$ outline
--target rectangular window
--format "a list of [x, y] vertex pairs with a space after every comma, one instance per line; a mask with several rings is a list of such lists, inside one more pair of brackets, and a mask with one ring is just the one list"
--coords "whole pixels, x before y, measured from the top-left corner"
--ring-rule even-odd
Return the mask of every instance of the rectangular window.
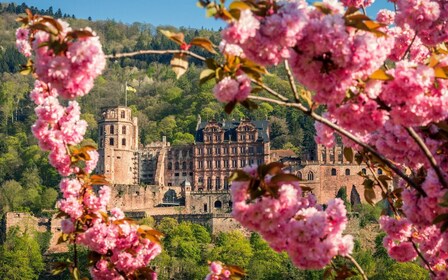
[[200, 155], [202, 154], [202, 148], [198, 148], [197, 150], [197, 154]]
[[228, 154], [228, 147], [224, 147], [223, 150], [223, 154]]
[[232, 153], [235, 154], [237, 153], [237, 147], [232, 147]]
[[220, 155], [220, 148], [218, 147], [219, 148], [215, 148], [215, 154]]
[[216, 162], [215, 160], [215, 167], [217, 168], [221, 168], [221, 161], [217, 160]]
[[198, 161], [198, 168], [201, 168], [199, 169], [203, 168], [203, 162], [202, 161]]
[[240, 167], [245, 167], [246, 163], [245, 160], [240, 160]]
[[232, 166], [233, 168], [237, 168], [237, 160], [232, 160]]
[[224, 168], [228, 168], [229, 166], [229, 161], [228, 160], [224, 160]]
[[207, 153], [208, 155], [212, 154], [212, 148], [207, 148]]
[[110, 138], [109, 141], [109, 145], [113, 146], [114, 144], [114, 138]]
[[122, 134], [126, 134], [126, 126], [122, 126]]
[[248, 150], [248, 151], [251, 156], [254, 152], [254, 148], [253, 147], [249, 147]]
[[114, 125], [111, 125], [110, 128], [110, 134], [114, 134]]
[[212, 161], [207, 161], [207, 168], [210, 168], [208, 169], [212, 168]]
[[125, 118], [125, 111], [121, 111], [121, 118]]
[[126, 140], [124, 137], [122, 140], [122, 146], [126, 146]]
[[243, 154], [245, 153], [245, 148], [244, 147], [240, 147], [240, 153]]

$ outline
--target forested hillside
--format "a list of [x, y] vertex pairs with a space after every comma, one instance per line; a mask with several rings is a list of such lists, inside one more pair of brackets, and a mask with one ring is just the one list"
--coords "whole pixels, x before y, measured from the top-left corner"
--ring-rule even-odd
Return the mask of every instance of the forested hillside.
[[[306, 149], [306, 145], [312, 144], [314, 129], [311, 123], [302, 113], [264, 103], [259, 104], [259, 110], [249, 111], [242, 107], [237, 107], [230, 116], [223, 112], [223, 105], [215, 100], [211, 91], [214, 85], [210, 83], [199, 86], [199, 76], [202, 66], [199, 61], [191, 59], [189, 70], [178, 81], [169, 65], [170, 55], [143, 55], [130, 58], [109, 61], [107, 69], [102, 76], [97, 79], [93, 91], [81, 100], [83, 116], [90, 125], [86, 137], [96, 142], [97, 134], [97, 120], [101, 107], [108, 106], [125, 105], [124, 86], [126, 82], [138, 90], [134, 93], [128, 92], [127, 103], [139, 119], [140, 133], [140, 142], [144, 144], [160, 140], [164, 135], [173, 145], [192, 143], [196, 124], [200, 116], [202, 120], [213, 120], [249, 118], [253, 119], [269, 119], [271, 123], [272, 149], [292, 148], [298, 151]], [[32, 78], [18, 73], [20, 66], [27, 61], [15, 49], [15, 30], [19, 25], [14, 19], [26, 9], [26, 5], [2, 4], [0, 10], [0, 137], [0, 212], [15, 210], [27, 210], [37, 213], [44, 208], [51, 208], [58, 193], [53, 189], [57, 184], [59, 177], [49, 165], [46, 155], [38, 149], [30, 129], [34, 121], [33, 107], [27, 96], [32, 86]], [[103, 21], [91, 21], [64, 15], [73, 27], [89, 26], [99, 34], [107, 54], [149, 49], [173, 49], [177, 47], [157, 30], [164, 29], [184, 33], [187, 41], [194, 37], [206, 37], [218, 45], [220, 33], [206, 29], [198, 30], [163, 26], [155, 27], [150, 24], [135, 23], [128, 25], [111, 20]], [[288, 83], [280, 78], [285, 75], [281, 71], [270, 77], [267, 82], [276, 90], [286, 92], [289, 87]], [[51, 9], [38, 11], [58, 17], [63, 17], [64, 13]], [[210, 55], [193, 46], [192, 50], [203, 56]], [[35, 12], [38, 8], [31, 7]]]

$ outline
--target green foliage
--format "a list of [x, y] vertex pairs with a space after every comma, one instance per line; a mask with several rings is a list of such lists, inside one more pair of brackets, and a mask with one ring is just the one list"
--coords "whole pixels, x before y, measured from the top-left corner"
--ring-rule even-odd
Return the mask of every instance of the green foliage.
[[41, 254], [41, 250], [37, 241], [35, 241], [29, 234], [20, 234], [17, 228], [12, 228], [7, 235], [6, 242], [0, 246], [0, 279], [19, 280], [29, 280], [38, 279], [40, 272], [45, 268]]
[[221, 233], [217, 236], [216, 245], [212, 250], [209, 255], [209, 260], [218, 260], [223, 262], [227, 264], [234, 264], [239, 266], [243, 268], [247, 268], [249, 264], [250, 260], [253, 255], [253, 251], [249, 241], [247, 240], [241, 232], [236, 230], [225, 233]]
[[383, 274], [381, 274], [373, 279], [377, 279], [400, 280], [404, 279], [411, 280], [420, 280], [429, 279], [429, 275], [427, 270], [418, 265], [414, 263], [395, 263], [383, 271]]
[[367, 224], [376, 223], [377, 223], [382, 211], [382, 207], [381, 206], [377, 204], [378, 205], [373, 206], [369, 204], [359, 204], [361, 205], [356, 205], [353, 210], [353, 211], [358, 212], [359, 216], [360, 226], [364, 228]]

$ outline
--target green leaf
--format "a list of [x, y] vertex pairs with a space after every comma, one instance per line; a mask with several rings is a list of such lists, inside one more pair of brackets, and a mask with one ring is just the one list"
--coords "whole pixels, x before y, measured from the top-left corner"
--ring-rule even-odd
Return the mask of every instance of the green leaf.
[[215, 78], [215, 70], [209, 69], [204, 69], [200, 74], [200, 84], [202, 84], [214, 78]]

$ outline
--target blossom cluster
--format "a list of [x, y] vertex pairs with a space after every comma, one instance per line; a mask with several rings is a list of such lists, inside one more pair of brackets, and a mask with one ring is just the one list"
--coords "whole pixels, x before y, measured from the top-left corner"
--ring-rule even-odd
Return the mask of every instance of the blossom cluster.
[[[52, 24], [46, 21], [40, 22], [36, 19], [26, 27], [22, 27], [17, 30], [17, 47], [25, 56], [30, 57], [34, 54], [34, 71], [37, 77], [30, 97], [36, 104], [35, 112], [38, 119], [32, 127], [32, 132], [37, 139], [42, 150], [49, 151], [49, 161], [64, 178], [60, 183], [62, 198], [57, 202], [57, 206], [65, 218], [61, 223], [62, 232], [72, 242], [85, 246], [99, 257], [93, 260], [93, 265], [90, 270], [93, 279], [129, 279], [140, 269], [145, 269], [149, 262], [161, 252], [160, 244], [147, 238], [152, 232], [138, 226], [133, 222], [125, 218], [124, 214], [119, 208], [110, 209], [111, 216], [107, 215], [107, 207], [111, 194], [111, 189], [107, 186], [101, 186], [96, 192], [92, 185], [102, 185], [105, 181], [89, 175], [95, 168], [100, 154], [92, 147], [88, 146], [77, 148], [82, 141], [87, 128], [87, 122], [80, 118], [81, 108], [75, 100], [67, 101], [67, 106], [62, 105], [61, 99], [72, 99], [87, 94], [93, 86], [93, 80], [101, 73], [105, 66], [105, 57], [98, 37], [89, 29], [78, 31], [72, 30], [67, 23], [59, 20], [55, 26], [60, 28], [56, 41], [45, 29], [33, 28], [33, 24]], [[144, 276], [149, 279], [155, 279], [157, 274], [148, 271]], [[66, 50], [58, 52], [57, 49], [66, 47]]]
[[205, 280], [230, 280], [231, 275], [231, 271], [227, 269], [219, 262], [212, 262], [209, 264], [209, 268], [210, 272], [206, 277]]
[[[440, 180], [441, 175], [447, 180], [448, 168], [446, 126], [448, 119], [448, 50], [448, 5], [443, 0], [394, 0], [396, 11], [379, 10], [376, 22], [370, 20], [360, 12], [353, 13], [353, 7], [364, 9], [374, 1], [360, 0], [325, 0], [321, 3], [310, 5], [300, 0], [275, 2], [250, 8], [242, 8], [240, 16], [228, 21], [228, 26], [222, 32], [221, 51], [249, 59], [263, 66], [275, 66], [286, 60], [290, 65], [294, 78], [313, 93], [312, 103], [326, 106], [324, 117], [335, 125], [344, 129], [391, 160], [400, 168], [411, 170], [412, 178], [421, 189], [417, 191], [405, 184], [400, 184], [404, 217], [396, 218], [383, 217], [380, 224], [387, 234], [384, 244], [391, 256], [399, 261], [408, 261], [416, 259], [418, 249], [428, 262], [434, 279], [446, 279], [448, 268], [446, 263], [448, 248], [447, 235], [442, 226], [447, 226], [447, 191]], [[327, 261], [322, 258], [315, 262], [309, 259], [314, 254], [327, 255], [344, 254], [344, 248], [337, 249], [338, 238], [333, 237], [332, 249], [325, 248], [322, 236], [318, 247], [308, 235], [326, 233], [325, 222], [329, 214], [305, 198], [300, 198], [300, 189], [297, 185], [286, 183], [279, 186], [278, 197], [264, 196], [250, 202], [247, 182], [237, 181], [233, 185], [234, 216], [247, 227], [260, 233], [278, 251], [286, 250], [298, 267], [313, 268], [320, 266]], [[335, 145], [334, 130], [323, 124], [316, 123], [316, 141], [327, 146]], [[438, 166], [437, 172], [423, 150], [421, 146], [425, 144]], [[347, 137], [342, 137], [343, 144], [359, 150], [359, 146]], [[409, 127], [413, 128], [421, 139], [420, 143], [410, 134]], [[299, 230], [314, 222], [315, 233], [312, 229]], [[302, 254], [300, 244], [306, 244], [307, 252]], [[302, 264], [296, 260], [294, 254], [301, 255]], [[332, 207], [339, 204], [334, 201], [327, 204]]]
[[252, 88], [250, 84], [251, 82], [249, 78], [246, 74], [242, 73], [237, 75], [235, 79], [230, 78], [232, 77], [227, 77], [223, 79], [217, 84], [215, 86], [213, 90], [215, 96], [218, 101], [226, 103], [238, 101], [240, 102], [245, 100], [248, 96]]
[[[347, 224], [346, 209], [341, 199], [330, 200], [325, 210], [318, 204], [313, 194], [304, 195], [297, 181], [278, 183], [278, 193], [276, 197], [267, 194], [253, 200], [250, 199], [249, 185], [250, 181], [233, 181], [231, 189], [233, 204], [232, 216], [248, 229], [258, 232], [269, 244], [277, 252], [286, 251], [295, 265], [305, 269], [320, 269], [327, 265], [335, 255], [347, 256], [353, 251], [353, 237], [349, 235], [342, 236]], [[253, 178], [257, 177], [256, 166], [244, 168]], [[266, 178], [267, 184], [270, 178]]]

